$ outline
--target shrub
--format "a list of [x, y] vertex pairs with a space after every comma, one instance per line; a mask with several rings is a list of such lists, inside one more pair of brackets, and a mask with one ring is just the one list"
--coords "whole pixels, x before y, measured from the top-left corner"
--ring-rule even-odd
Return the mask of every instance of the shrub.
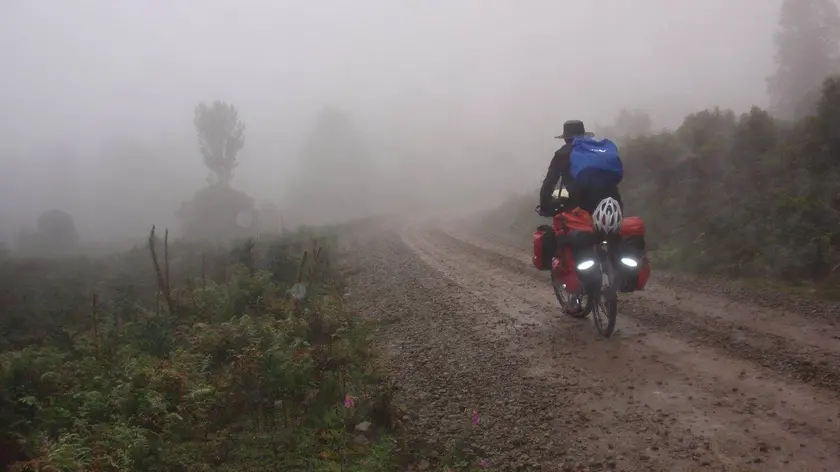
[[[827, 286], [840, 278], [840, 133], [840, 78], [830, 78], [825, 81], [815, 114], [792, 124], [777, 121], [765, 111], [755, 107], [738, 118], [732, 112], [718, 109], [701, 111], [688, 116], [676, 131], [621, 139], [626, 171], [622, 192], [628, 212], [638, 214], [646, 220], [650, 245], [658, 265], [693, 271], [742, 276], [771, 277], [792, 281], [815, 281]], [[524, 233], [533, 229], [532, 209], [537, 199], [535, 194], [508, 203], [491, 218], [497, 221], [501, 215]]]
[[[3, 347], [0, 357], [0, 441], [4, 446], [4, 464], [17, 471], [52, 470], [62, 471], [339, 470], [341, 463], [359, 470], [393, 470], [392, 436], [372, 434], [368, 444], [353, 443], [352, 427], [366, 419], [387, 417], [392, 390], [372, 365], [367, 326], [344, 309], [330, 264], [332, 247], [314, 246], [309, 237], [299, 235], [270, 242], [245, 241], [230, 251], [202, 253], [193, 245], [164, 246], [152, 233], [149, 243], [159, 261], [153, 265], [139, 249], [110, 260], [40, 261], [13, 259], [2, 262], [2, 283], [17, 281], [9, 291], [3, 290]], [[110, 278], [104, 284], [94, 279], [120, 272], [114, 267], [135, 268], [142, 255], [148, 271], [138, 271], [134, 277], [152, 280], [129, 291], [133, 279]], [[301, 279], [309, 287], [303, 300], [292, 299], [286, 291]], [[172, 287], [173, 274], [199, 267], [187, 284]], [[51, 283], [65, 291], [59, 296], [48, 291]], [[355, 398], [352, 409], [343, 405], [347, 394]], [[97, 288], [103, 295], [87, 296]], [[160, 268], [158, 284], [153, 266]]]

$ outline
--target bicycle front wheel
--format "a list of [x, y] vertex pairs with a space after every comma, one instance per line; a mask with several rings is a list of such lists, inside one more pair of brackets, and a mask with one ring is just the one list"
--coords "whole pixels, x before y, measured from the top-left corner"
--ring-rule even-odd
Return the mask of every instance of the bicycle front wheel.
[[590, 300], [595, 300], [591, 303], [594, 324], [599, 334], [608, 339], [614, 332], [617, 316], [617, 298], [614, 293], [610, 295], [608, 290], [602, 290], [596, 295], [590, 296]]
[[593, 321], [597, 330], [603, 337], [608, 338], [613, 334], [615, 328], [617, 316], [617, 293], [615, 285], [615, 279], [612, 265], [608, 260], [603, 265], [602, 284], [597, 294], [589, 297], [595, 301], [592, 304]]

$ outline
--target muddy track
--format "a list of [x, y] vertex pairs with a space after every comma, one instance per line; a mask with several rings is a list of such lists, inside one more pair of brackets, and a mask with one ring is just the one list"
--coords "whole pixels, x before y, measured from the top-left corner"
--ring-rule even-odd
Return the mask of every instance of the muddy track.
[[[472, 409], [479, 409], [481, 420], [465, 441], [496, 470], [755, 471], [836, 471], [840, 469], [840, 350], [834, 318], [840, 311], [836, 305], [784, 300], [754, 300], [744, 294], [669, 275], [651, 281], [646, 291], [621, 297], [617, 335], [607, 341], [597, 338], [590, 320], [574, 320], [560, 314], [546, 275], [531, 268], [527, 250], [481, 231], [443, 222], [385, 227], [355, 242], [348, 261], [360, 271], [351, 280], [351, 302], [381, 322], [380, 337], [389, 354], [388, 362], [402, 388], [400, 402], [411, 403], [413, 430], [439, 445], [462, 438]], [[776, 311], [780, 308], [796, 306], [798, 311]]]
[[[732, 356], [754, 361], [765, 367], [785, 373], [795, 380], [808, 382], [818, 386], [840, 391], [840, 341], [825, 335], [826, 326], [820, 326], [812, 320], [801, 320], [801, 326], [808, 326], [812, 331], [804, 336], [798, 336], [796, 332], [788, 332], [771, 324], [764, 326], [757, 322], [754, 327], [743, 324], [744, 320], [739, 318], [738, 307], [731, 302], [724, 302], [725, 312], [715, 314], [711, 302], [706, 304], [696, 300], [691, 303], [681, 301], [688, 297], [654, 285], [646, 292], [622, 298], [620, 309], [621, 313], [628, 313], [636, 320], [650, 328], [675, 334], [685, 339], [716, 347]], [[519, 260], [459, 239], [438, 229], [433, 235], [464, 254], [493, 261], [518, 273], [544, 280], [544, 276]], [[827, 349], [803, 345], [812, 342]], [[730, 321], [733, 317], [739, 321]]]

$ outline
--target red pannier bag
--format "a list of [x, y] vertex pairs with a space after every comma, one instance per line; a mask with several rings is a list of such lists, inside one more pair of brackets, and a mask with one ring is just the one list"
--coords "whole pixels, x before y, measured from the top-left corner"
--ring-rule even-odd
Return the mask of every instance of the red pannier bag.
[[533, 251], [532, 264], [539, 270], [550, 270], [553, 257], [556, 251], [556, 236], [554, 231], [550, 226], [544, 225], [540, 225], [532, 235], [533, 245]]
[[558, 234], [567, 234], [572, 231], [578, 231], [593, 232], [593, 223], [591, 215], [586, 211], [578, 207], [570, 211], [561, 213], [555, 216], [553, 221], [554, 225], [554, 231]]
[[622, 221], [620, 226], [621, 246], [641, 256], [641, 266], [635, 281], [629, 281], [622, 291], [644, 290], [651, 273], [651, 266], [645, 250], [645, 228], [644, 221], [639, 217], [625, 217]]
[[[577, 275], [572, 248], [569, 244], [558, 243], [557, 256], [553, 259], [552, 268], [555, 277], [562, 283], [566, 285], [566, 291], [573, 293], [578, 293], [582, 287]], [[591, 216], [588, 212], [578, 207], [571, 211], [558, 214], [554, 218], [554, 230], [560, 240], [567, 240], [577, 232], [585, 232], [590, 233], [594, 231]]]
[[644, 221], [639, 217], [626, 217], [621, 221], [620, 228], [620, 235], [623, 237], [636, 236], [643, 237], [646, 235]]

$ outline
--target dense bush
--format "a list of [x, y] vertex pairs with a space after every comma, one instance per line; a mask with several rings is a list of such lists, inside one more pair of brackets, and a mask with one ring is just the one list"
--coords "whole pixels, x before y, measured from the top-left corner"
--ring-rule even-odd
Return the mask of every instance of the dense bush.
[[629, 167], [623, 189], [630, 210], [641, 214], [647, 220], [651, 239], [659, 246], [665, 262], [679, 262], [680, 266], [694, 270], [735, 275], [768, 276], [793, 280], [824, 280], [836, 275], [840, 259], [840, 127], [840, 80], [830, 79], [825, 82], [816, 113], [795, 123], [776, 122], [766, 111], [755, 108], [737, 118], [731, 111], [708, 110], [690, 115], [675, 132], [629, 139], [623, 144], [623, 154]]
[[190, 201], [184, 202], [175, 213], [181, 224], [184, 238], [194, 241], [228, 242], [235, 239], [255, 236], [259, 231], [258, 212], [252, 198], [242, 192], [225, 185], [217, 184], [210, 184], [200, 189]]
[[[678, 129], [658, 134], [623, 138], [608, 136], [619, 141], [626, 168], [622, 191], [628, 212], [645, 217], [650, 242], [658, 265], [700, 272], [740, 276], [770, 277], [792, 281], [816, 281], [828, 287], [840, 283], [840, 78], [826, 79], [815, 113], [794, 123], [776, 120], [765, 111], [755, 107], [740, 116], [728, 110], [711, 109], [689, 115]], [[507, 204], [489, 219], [492, 223], [511, 225], [523, 233], [541, 222], [531, 212], [537, 200], [535, 193]]]
[[21, 230], [16, 246], [17, 251], [22, 253], [44, 255], [59, 255], [71, 253], [79, 245], [79, 236], [73, 218], [65, 211], [54, 209], [43, 212], [38, 217], [35, 231]]

